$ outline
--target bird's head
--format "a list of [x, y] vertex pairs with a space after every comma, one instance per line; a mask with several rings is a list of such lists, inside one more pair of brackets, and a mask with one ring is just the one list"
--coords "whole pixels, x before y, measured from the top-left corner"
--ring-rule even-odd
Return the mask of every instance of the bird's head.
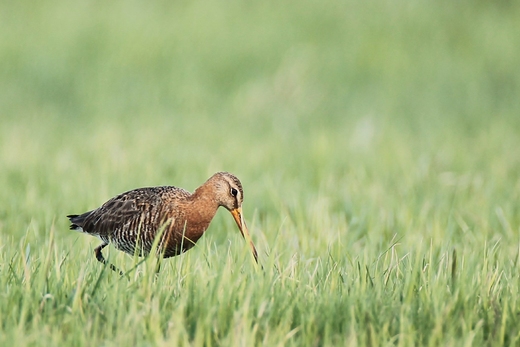
[[240, 180], [235, 176], [226, 172], [218, 172], [211, 177], [208, 181], [212, 181], [213, 184], [216, 190], [216, 195], [219, 206], [223, 206], [230, 211], [244, 238], [248, 241], [255, 259], [258, 263], [258, 257], [256, 249], [251, 239], [247, 226], [243, 217], [242, 209], [243, 195], [243, 189]]

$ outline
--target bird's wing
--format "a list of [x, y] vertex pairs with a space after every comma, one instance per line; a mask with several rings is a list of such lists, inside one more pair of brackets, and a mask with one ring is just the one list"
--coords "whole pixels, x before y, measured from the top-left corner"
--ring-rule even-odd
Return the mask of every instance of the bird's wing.
[[88, 233], [100, 235], [107, 235], [117, 229], [142, 218], [144, 214], [150, 214], [157, 210], [161, 210], [161, 205], [165, 202], [165, 197], [169, 197], [173, 196], [179, 198], [189, 196], [188, 192], [182, 189], [174, 187], [154, 187], [150, 188], [143, 188], [137, 189], [123, 193], [109, 200], [97, 209], [76, 217], [76, 219], [71, 219], [72, 223], [76, 224]]

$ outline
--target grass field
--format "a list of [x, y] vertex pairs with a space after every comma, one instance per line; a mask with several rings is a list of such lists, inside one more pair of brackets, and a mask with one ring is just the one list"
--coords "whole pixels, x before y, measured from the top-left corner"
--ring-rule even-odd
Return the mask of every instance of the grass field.
[[[514, 1], [249, 1], [197, 1], [7, 2], [0, 3], [0, 346], [520, 346], [520, 4]], [[241, 178], [245, 192], [244, 213], [264, 269], [256, 266], [229, 213], [222, 209], [196, 247], [180, 257], [165, 260], [157, 277], [152, 258], [134, 268], [138, 260], [110, 248], [104, 252], [115, 265], [131, 273], [123, 279], [97, 262], [92, 252], [100, 240], [68, 230], [66, 215], [91, 210], [119, 192], [142, 186], [175, 185], [192, 191], [216, 171], [229, 171]]]

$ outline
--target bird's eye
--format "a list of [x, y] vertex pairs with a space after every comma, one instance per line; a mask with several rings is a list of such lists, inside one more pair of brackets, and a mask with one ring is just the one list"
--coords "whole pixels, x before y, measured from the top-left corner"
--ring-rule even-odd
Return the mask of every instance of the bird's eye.
[[230, 192], [233, 197], [236, 197], [238, 193], [238, 192], [235, 188], [231, 188]]

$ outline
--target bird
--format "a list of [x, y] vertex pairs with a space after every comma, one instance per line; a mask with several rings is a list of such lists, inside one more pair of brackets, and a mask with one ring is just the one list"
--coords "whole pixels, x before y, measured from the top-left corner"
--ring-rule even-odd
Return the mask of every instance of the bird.
[[[253, 243], [243, 216], [242, 207], [244, 194], [241, 182], [235, 175], [227, 172], [217, 172], [192, 193], [182, 188], [171, 186], [145, 187], [128, 191], [111, 198], [98, 208], [78, 215], [68, 215], [70, 229], [85, 233], [99, 238], [102, 242], [94, 251], [97, 261], [107, 264], [101, 250], [111, 244], [117, 249], [131, 255], [148, 256], [156, 242], [156, 253], [165, 258], [179, 255], [192, 248], [208, 228], [219, 207], [223, 207], [231, 213], [242, 235], [248, 242], [255, 260], [258, 264], [258, 253]], [[119, 271], [116, 267], [110, 264], [112, 270]]]

